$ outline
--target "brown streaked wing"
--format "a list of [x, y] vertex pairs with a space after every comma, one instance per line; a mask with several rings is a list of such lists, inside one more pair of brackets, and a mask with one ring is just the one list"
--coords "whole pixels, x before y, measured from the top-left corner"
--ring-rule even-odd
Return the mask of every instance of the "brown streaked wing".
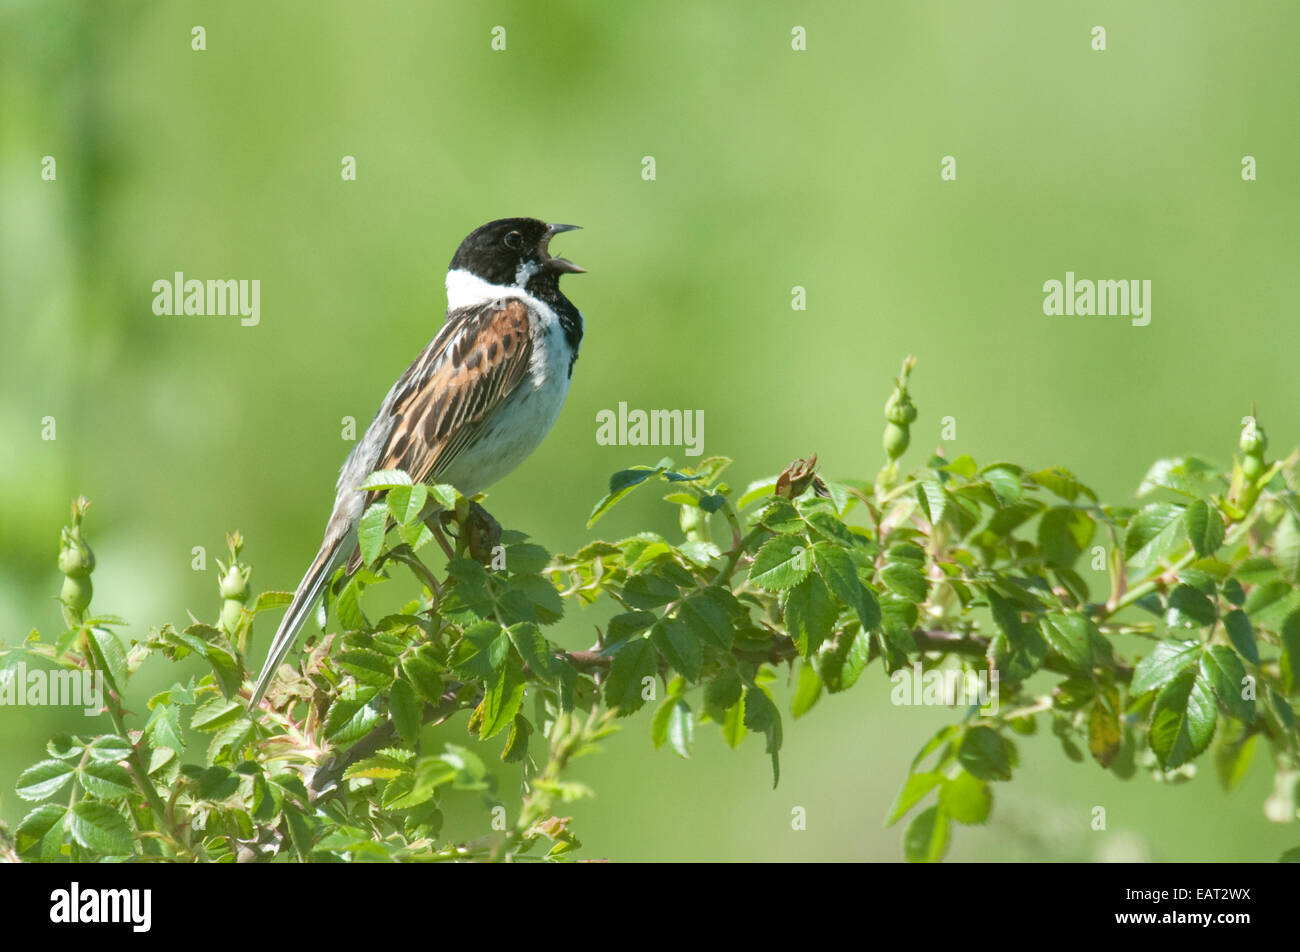
[[472, 443], [477, 427], [523, 379], [531, 358], [528, 307], [519, 299], [505, 299], [487, 304], [465, 315], [457, 331], [443, 336], [419, 357], [409, 370], [407, 386], [398, 393], [390, 410], [395, 421], [375, 470], [402, 468], [416, 481], [427, 481], [438, 476], [464, 447]]

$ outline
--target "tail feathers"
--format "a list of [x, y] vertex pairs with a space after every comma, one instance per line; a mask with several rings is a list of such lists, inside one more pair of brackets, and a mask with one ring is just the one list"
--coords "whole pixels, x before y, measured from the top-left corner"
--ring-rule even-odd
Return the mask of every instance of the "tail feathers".
[[274, 638], [253, 692], [249, 707], [254, 709], [260, 702], [281, 664], [290, 651], [298, 633], [308, 618], [317, 600], [347, 553], [344, 539], [331, 539], [327, 538], [300, 583]]

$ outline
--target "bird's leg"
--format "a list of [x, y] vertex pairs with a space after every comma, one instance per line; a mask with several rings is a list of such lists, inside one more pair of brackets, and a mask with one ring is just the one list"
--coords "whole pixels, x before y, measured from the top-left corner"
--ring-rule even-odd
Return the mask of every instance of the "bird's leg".
[[503, 528], [482, 506], [475, 502], [470, 502], [463, 523], [463, 533], [470, 557], [485, 565], [491, 565], [495, 552], [499, 546]]

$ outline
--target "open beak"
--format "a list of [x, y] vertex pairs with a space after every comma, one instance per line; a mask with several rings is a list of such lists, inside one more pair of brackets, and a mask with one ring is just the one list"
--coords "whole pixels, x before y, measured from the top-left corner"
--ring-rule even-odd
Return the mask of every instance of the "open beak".
[[539, 249], [544, 266], [552, 270], [563, 273], [585, 273], [585, 269], [562, 257], [552, 257], [548, 250], [549, 241], [557, 234], [580, 229], [580, 226], [565, 224], [549, 224]]

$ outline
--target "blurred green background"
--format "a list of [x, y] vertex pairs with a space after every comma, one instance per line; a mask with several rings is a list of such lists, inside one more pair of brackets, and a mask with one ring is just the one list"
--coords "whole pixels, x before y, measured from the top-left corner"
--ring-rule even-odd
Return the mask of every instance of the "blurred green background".
[[[704, 409], [706, 453], [736, 458], [729, 480], [741, 485], [815, 450], [829, 475], [870, 478], [880, 466], [881, 407], [903, 354], [920, 357], [912, 389], [921, 411], [908, 464], [939, 443], [939, 419], [955, 416], [958, 436], [946, 453], [1072, 468], [1114, 502], [1126, 502], [1152, 459], [1188, 451], [1226, 460], [1253, 400], [1278, 450], [1298, 442], [1297, 301], [1300, 8], [1289, 2], [1212, 3], [689, 3], [169, 3], [0, 0], [0, 640], [60, 631], [54, 554], [72, 495], [94, 500], [87, 528], [99, 558], [95, 607], [129, 617], [131, 633], [217, 611], [215, 567], [227, 530], [243, 530], [257, 588], [292, 589], [316, 546], [348, 444], [339, 437], [344, 415], [366, 425], [386, 390], [442, 322], [444, 267], [462, 236], [489, 218], [524, 214], [586, 226], [555, 245], [591, 272], [564, 282], [588, 323], [569, 404], [540, 451], [490, 495], [492, 513], [557, 552], [583, 544], [585, 518], [613, 470], [661, 456], [655, 448], [597, 446], [595, 412], [618, 405]], [[892, 706], [878, 667], [857, 687], [787, 726], [781, 786], [774, 792], [759, 739], [732, 753], [709, 727], [691, 763], [650, 748], [648, 709], [573, 774], [599, 793], [572, 810], [588, 859], [898, 859], [900, 830], [880, 826], [913, 752], [951, 712]], [[957, 833], [951, 859], [1273, 859], [1297, 834], [1264, 821], [1265, 763], [1230, 797], [1207, 774], [1175, 789], [1067, 762], [1049, 737], [1025, 741], [1016, 781], [1000, 787], [991, 825]], [[1081, 277], [1151, 279], [1152, 322], [1043, 316], [1043, 283], [1070, 270]], [[180, 270], [190, 277], [261, 279], [261, 322], [153, 315], [151, 282]], [[88, 732], [93, 722], [57, 710], [0, 709], [0, 816], [12, 823], [26, 812], [11, 783], [55, 728]], [[647, 492], [605, 518], [598, 535], [674, 529], [675, 513]], [[572, 647], [588, 645], [599, 614], [572, 613], [553, 636]], [[134, 708], [176, 674], [152, 663], [140, 676]], [[1109, 831], [1089, 831], [1092, 806], [1107, 807]], [[1242, 156], [1256, 156], [1259, 181], [1241, 181]], [[207, 547], [209, 571], [190, 570], [193, 546]], [[943, 155], [957, 157], [957, 181], [940, 181]], [[342, 156], [356, 156], [358, 180], [341, 180]], [[808, 830], [791, 831], [792, 807], [807, 808]], [[792, 286], [807, 288], [807, 311], [791, 310]], [[1091, 50], [1093, 26], [1107, 28], [1107, 51]], [[791, 50], [793, 26], [807, 29], [807, 51]], [[191, 50], [192, 26], [206, 28], [206, 51]], [[44, 416], [57, 418], [57, 440], [40, 439]], [[495, 25], [506, 26], [507, 50], [490, 49]], [[44, 155], [56, 157], [57, 180], [41, 180]], [[645, 155], [656, 157], [657, 180], [641, 179]]]

